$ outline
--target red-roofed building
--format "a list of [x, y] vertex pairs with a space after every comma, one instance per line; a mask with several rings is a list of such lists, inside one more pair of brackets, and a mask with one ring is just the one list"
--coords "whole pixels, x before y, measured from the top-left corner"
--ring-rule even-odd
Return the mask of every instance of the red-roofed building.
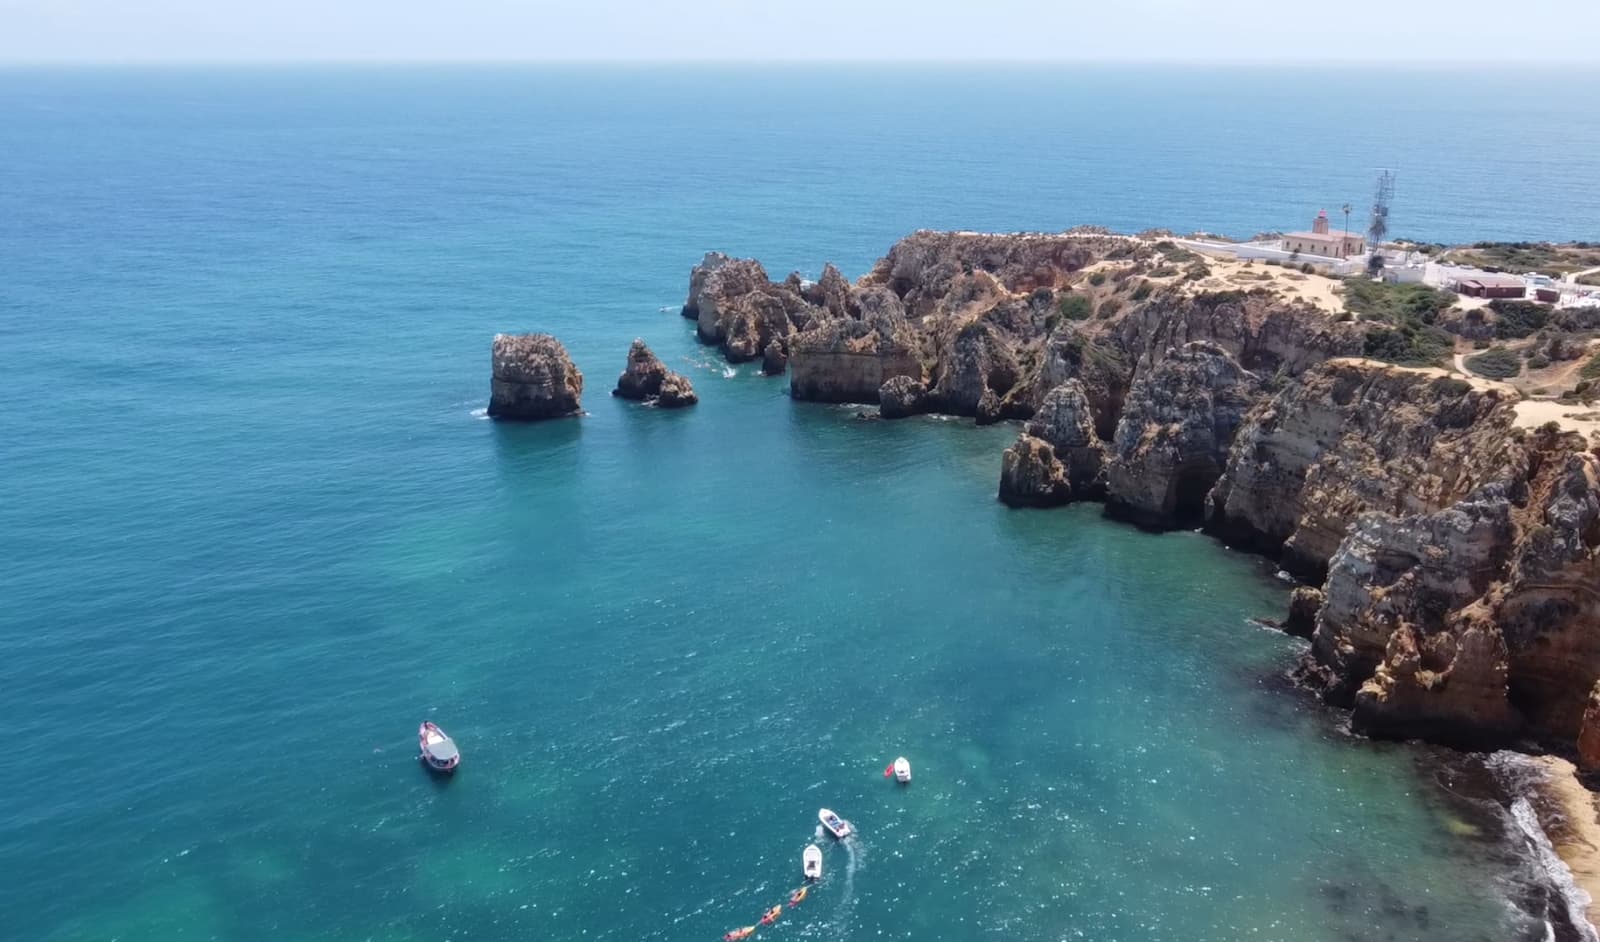
[[1365, 250], [1364, 238], [1360, 234], [1330, 232], [1327, 214], [1323, 209], [1316, 218], [1311, 231], [1286, 233], [1283, 239], [1284, 251], [1306, 255], [1343, 259], [1361, 255]]

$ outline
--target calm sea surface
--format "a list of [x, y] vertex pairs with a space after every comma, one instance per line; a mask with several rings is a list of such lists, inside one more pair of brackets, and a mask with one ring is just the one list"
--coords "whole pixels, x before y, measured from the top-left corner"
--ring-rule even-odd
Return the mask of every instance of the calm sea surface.
[[[708, 248], [761, 257], [776, 276], [834, 261], [857, 276], [900, 235], [917, 227], [1053, 230], [1080, 223], [1236, 233], [1303, 226], [1318, 208], [1367, 203], [1374, 167], [1399, 170], [1393, 232], [1425, 239], [1600, 238], [1600, 77], [1590, 75], [1319, 72], [770, 69], [0, 71], [0, 707], [9, 725], [0, 830], [0, 935], [27, 940], [715, 939], [787, 897], [823, 804], [856, 822], [859, 838], [827, 849], [827, 878], [762, 939], [1496, 940], [1543, 934], [1515, 909], [1522, 865], [1496, 831], [1441, 790], [1414, 749], [1361, 743], [1279, 680], [1299, 646], [1248, 621], [1282, 612], [1286, 589], [1263, 563], [1190, 533], [1153, 536], [1101, 521], [1096, 508], [1010, 513], [993, 501], [1000, 451], [1014, 431], [928, 419], [889, 424], [786, 399], [785, 384], [721, 365], [677, 315], [690, 265]], [[484, 421], [491, 333], [539, 329], [559, 335], [587, 375], [585, 418], [522, 428]], [[682, 414], [643, 410], [606, 396], [636, 335], [696, 381], [703, 404]], [[415, 763], [414, 729], [428, 717], [458, 737], [466, 762], [453, 782], [432, 781]], [[896, 789], [880, 772], [899, 753], [915, 763], [916, 783]]]

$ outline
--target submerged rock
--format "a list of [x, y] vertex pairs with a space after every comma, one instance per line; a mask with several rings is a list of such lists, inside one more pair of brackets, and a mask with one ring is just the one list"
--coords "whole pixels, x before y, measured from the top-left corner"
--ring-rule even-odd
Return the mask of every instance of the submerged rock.
[[669, 370], [641, 339], [636, 339], [630, 347], [626, 368], [619, 377], [613, 396], [650, 403], [666, 408], [694, 405], [698, 400], [689, 380], [682, 375]]
[[549, 334], [497, 334], [493, 339], [491, 391], [488, 413], [491, 417], [515, 420], [538, 420], [578, 415], [581, 411], [582, 376], [559, 341]]

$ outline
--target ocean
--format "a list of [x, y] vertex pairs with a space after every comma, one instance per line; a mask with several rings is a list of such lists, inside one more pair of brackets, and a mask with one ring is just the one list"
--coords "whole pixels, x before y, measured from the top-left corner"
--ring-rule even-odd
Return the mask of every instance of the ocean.
[[[761, 258], [775, 277], [835, 262], [853, 278], [911, 229], [1056, 230], [1078, 224], [1249, 234], [1304, 226], [1319, 209], [1367, 205], [1377, 167], [1399, 172], [1391, 233], [1439, 241], [1600, 238], [1600, 73], [769, 66], [765, 68], [361, 68], [0, 70], [0, 704], [9, 726], [0, 840], [0, 919], [17, 940], [715, 939], [789, 896], [823, 805], [856, 823], [857, 837], [826, 848], [825, 879], [759, 939], [1543, 940], [1537, 865], [1496, 801], [1456, 793], [1449, 753], [1361, 740], [1285, 678], [1303, 645], [1251, 620], [1283, 614], [1288, 588], [1268, 563], [1191, 532], [1154, 535], [1103, 520], [1097, 507], [1010, 512], [994, 500], [1000, 452], [1016, 431], [958, 420], [861, 421], [855, 408], [792, 403], [784, 382], [723, 364], [678, 314], [690, 267], [710, 248]], [[484, 419], [493, 332], [554, 332], [587, 376], [583, 418], [521, 427]], [[693, 379], [703, 402], [684, 412], [651, 411], [607, 396], [635, 336]], [[466, 758], [453, 780], [432, 779], [416, 763], [415, 728], [426, 717], [456, 736]], [[910, 757], [916, 781], [902, 789], [881, 775], [895, 755]]]

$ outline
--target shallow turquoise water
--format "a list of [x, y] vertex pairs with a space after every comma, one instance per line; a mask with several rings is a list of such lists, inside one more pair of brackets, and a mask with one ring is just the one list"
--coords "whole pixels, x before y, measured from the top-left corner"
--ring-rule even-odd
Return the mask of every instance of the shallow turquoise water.
[[[1285, 589], [1262, 563], [1189, 533], [1153, 536], [1101, 521], [1096, 508], [1010, 513], [993, 501], [999, 453], [1013, 430], [934, 420], [861, 423], [850, 410], [790, 403], [782, 383], [719, 364], [676, 313], [690, 263], [715, 246], [814, 272], [830, 257], [856, 275], [899, 234], [920, 224], [1025, 229], [1088, 221], [1237, 231], [1292, 224], [1325, 193], [1365, 188], [1370, 139], [1329, 140], [1289, 93], [1203, 95], [1175, 108], [1173, 75], [840, 74], [384, 72], [0, 72], [0, 376], [4, 671], [0, 700], [19, 745], [0, 816], [0, 912], [23, 939], [711, 939], [785, 897], [822, 804], [857, 822], [860, 839], [829, 851], [826, 881], [764, 938], [1414, 939], [1513, 938], [1525, 928], [1506, 903], [1517, 869], [1491, 837], [1468, 838], [1409, 750], [1348, 741], [1328, 715], [1280, 684], [1297, 644], [1247, 621], [1282, 611]], [[584, 419], [522, 428], [483, 421], [490, 333], [537, 327], [562, 336], [589, 378]], [[1424, 235], [1569, 235], [1596, 215], [1592, 147], [1569, 147], [1560, 167], [1477, 217], [1445, 190], [1404, 189]], [[1429, 148], [1466, 102], [1437, 114], [1390, 102], [1382, 120], [1419, 128], [1390, 148], [1455, 186], [1551, 158], [1518, 149]], [[642, 410], [605, 396], [636, 334], [695, 379], [703, 404], [682, 414]], [[415, 765], [413, 731], [428, 716], [457, 736], [467, 760], [453, 783], [433, 782]], [[1583, 88], [1531, 78], [1482, 106], [1558, 109], [1583, 141], [1600, 135], [1567, 100]], [[1338, 185], [1314, 191], [1279, 158], [1315, 144]], [[880, 776], [895, 754], [911, 757], [918, 781], [898, 790]], [[1192, 133], [1227, 120], [1228, 142]]]

